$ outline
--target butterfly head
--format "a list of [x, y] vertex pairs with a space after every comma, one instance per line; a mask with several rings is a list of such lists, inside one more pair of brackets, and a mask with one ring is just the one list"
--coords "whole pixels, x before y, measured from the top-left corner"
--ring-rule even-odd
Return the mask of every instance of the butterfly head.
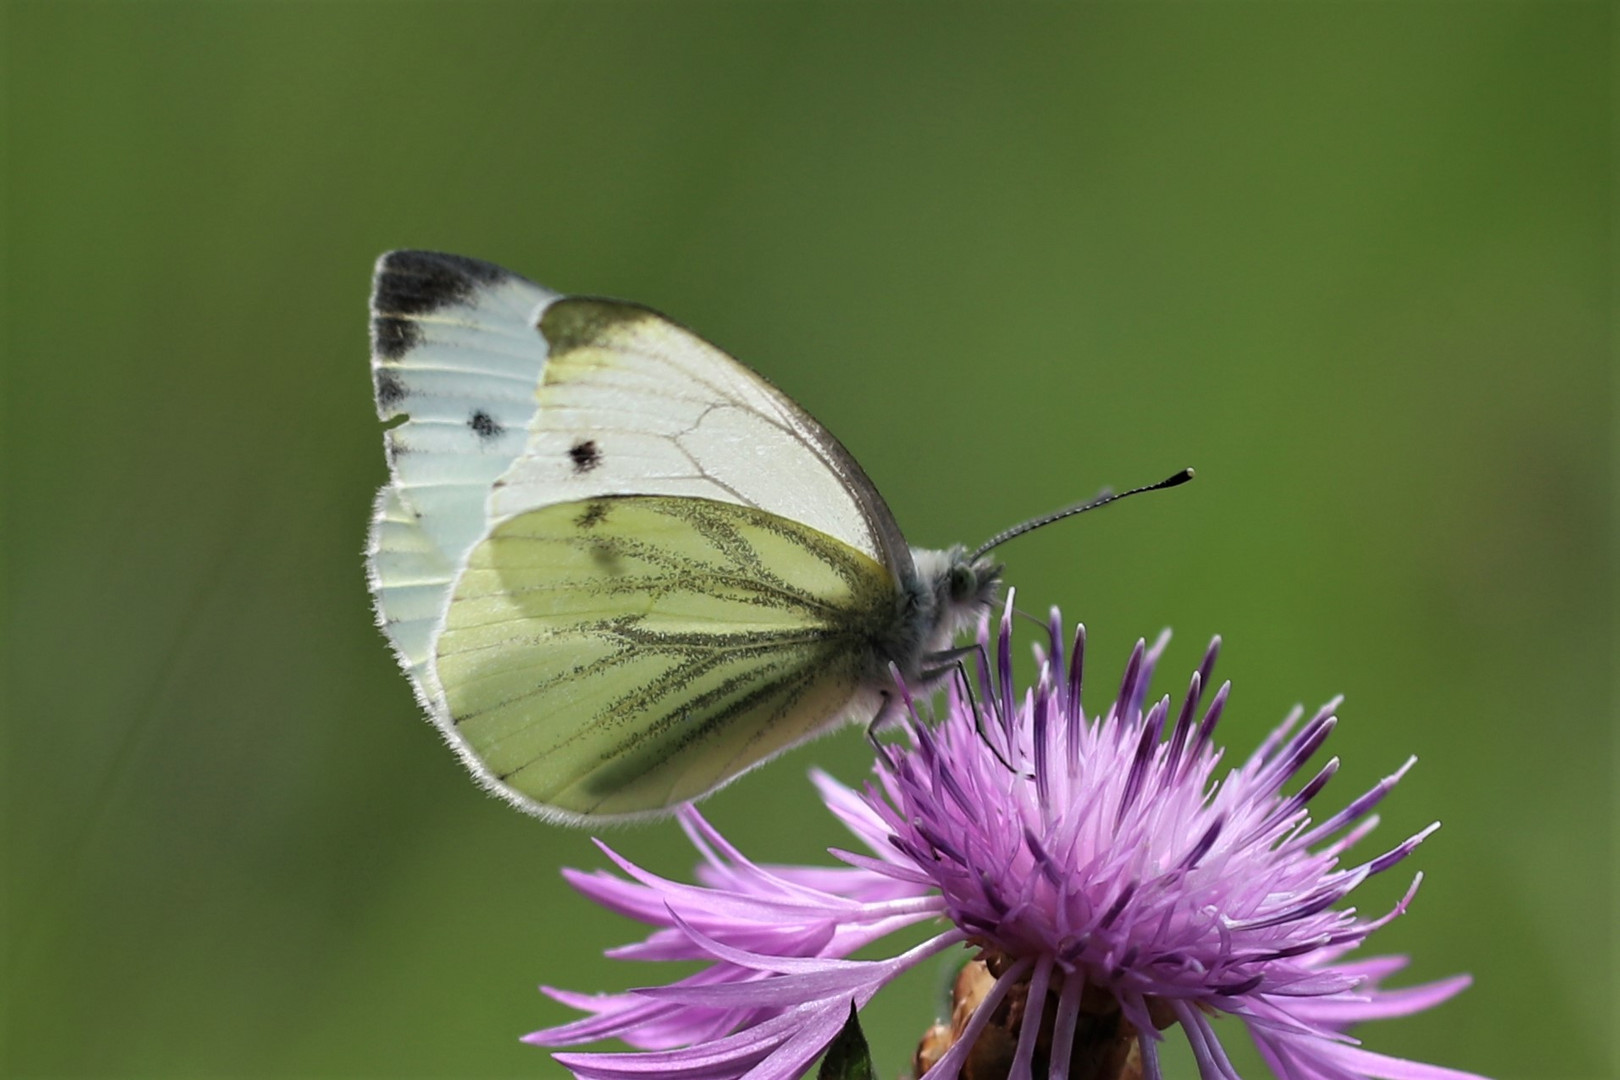
[[960, 547], [954, 547], [945, 553], [949, 562], [941, 586], [940, 604], [949, 621], [962, 625], [975, 619], [980, 612], [989, 609], [995, 602], [1002, 578], [1003, 566], [983, 557], [974, 557]]
[[916, 608], [923, 617], [922, 651], [935, 652], [948, 647], [959, 633], [974, 626], [981, 615], [994, 605], [1001, 585], [1003, 566], [987, 558], [970, 553], [963, 547], [958, 546], [942, 551], [913, 549], [918, 575], [918, 586], [922, 595], [917, 598]]

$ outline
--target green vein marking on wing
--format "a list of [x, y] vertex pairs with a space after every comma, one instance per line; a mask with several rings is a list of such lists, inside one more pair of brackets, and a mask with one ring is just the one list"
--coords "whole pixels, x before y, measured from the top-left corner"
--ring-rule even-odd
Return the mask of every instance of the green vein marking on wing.
[[540, 804], [579, 814], [623, 814], [655, 810], [705, 793], [731, 777], [840, 720], [872, 671], [874, 644], [898, 615], [894, 576], [870, 557], [813, 528], [754, 508], [704, 499], [667, 496], [613, 496], [547, 506], [501, 522], [474, 550], [460, 578], [435, 648], [437, 672], [458, 734], [498, 781]]

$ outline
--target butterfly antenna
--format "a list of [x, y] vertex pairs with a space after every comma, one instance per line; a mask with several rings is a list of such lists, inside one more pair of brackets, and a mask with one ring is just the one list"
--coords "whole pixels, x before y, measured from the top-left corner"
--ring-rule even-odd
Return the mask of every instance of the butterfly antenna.
[[975, 560], [995, 548], [1014, 538], [1072, 516], [1104, 506], [1131, 496], [1178, 486], [1194, 478], [1194, 469], [1187, 468], [1159, 482], [1120, 493], [1114, 493], [1107, 490], [1088, 500], [1018, 524], [994, 536], [973, 552], [969, 558]]

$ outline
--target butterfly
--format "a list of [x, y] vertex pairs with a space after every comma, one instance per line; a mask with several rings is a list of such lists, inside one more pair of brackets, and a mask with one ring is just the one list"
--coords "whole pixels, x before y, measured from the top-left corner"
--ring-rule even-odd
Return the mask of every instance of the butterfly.
[[378, 620], [427, 713], [481, 783], [527, 812], [569, 825], [666, 813], [848, 719], [874, 720], [892, 699], [895, 670], [909, 685], [925, 685], [953, 667], [952, 639], [992, 605], [1002, 570], [978, 552], [910, 548], [883, 499], [851, 454], [805, 411], [756, 373], [669, 318], [630, 302], [558, 294], [488, 262], [424, 251], [393, 251], [378, 259], [371, 298], [372, 366], [377, 413], [384, 420], [389, 479], [377, 495], [366, 557]]

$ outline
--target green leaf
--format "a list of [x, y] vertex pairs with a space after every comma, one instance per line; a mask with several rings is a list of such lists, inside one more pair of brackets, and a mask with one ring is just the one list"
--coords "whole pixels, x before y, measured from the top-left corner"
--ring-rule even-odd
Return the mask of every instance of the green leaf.
[[859, 1024], [855, 1005], [852, 1000], [849, 1017], [843, 1028], [828, 1047], [818, 1072], [818, 1080], [875, 1080], [875, 1071], [868, 1046]]

